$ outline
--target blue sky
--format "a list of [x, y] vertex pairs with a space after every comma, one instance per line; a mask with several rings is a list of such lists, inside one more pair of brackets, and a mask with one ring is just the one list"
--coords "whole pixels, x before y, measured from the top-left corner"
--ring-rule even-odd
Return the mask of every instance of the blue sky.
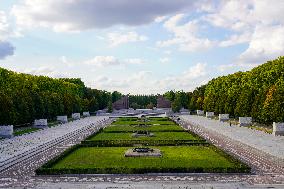
[[139, 94], [145, 94], [162, 93], [168, 90], [179, 90], [190, 91], [213, 78], [235, 72], [248, 70], [270, 59], [274, 59], [284, 54], [284, 1], [253, 0], [217, 1], [202, 0], [198, 1], [178, 0], [78, 0], [68, 0], [64, 1], [52, 0], [11, 0], [7, 1], [0, 1], [0, 67], [16, 71], [37, 75], [46, 75], [52, 77], [79, 77], [90, 87], [111, 91], [116, 90], [126, 93]]

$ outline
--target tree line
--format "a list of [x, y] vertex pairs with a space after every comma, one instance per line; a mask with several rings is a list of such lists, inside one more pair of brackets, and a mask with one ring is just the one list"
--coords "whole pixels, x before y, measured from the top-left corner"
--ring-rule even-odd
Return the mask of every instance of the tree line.
[[0, 125], [13, 124], [15, 125], [33, 122], [36, 119], [46, 118], [47, 119], [54, 119], [59, 115], [70, 115], [75, 112], [91, 111], [92, 112], [106, 108], [109, 102], [113, 102], [121, 98], [122, 94], [116, 91], [112, 93], [106, 91], [88, 88], [84, 84], [80, 79], [71, 79], [67, 78], [61, 79], [55, 79], [44, 76], [35, 76], [27, 74], [18, 73], [1, 68], [0, 69]]
[[[206, 84], [197, 88], [192, 92], [185, 93], [180, 91], [176, 92], [170, 91], [164, 94], [165, 97], [172, 101], [173, 110], [177, 105], [177, 111], [181, 106], [193, 110], [202, 109], [206, 111], [212, 111], [216, 113], [227, 113], [234, 117], [246, 116], [250, 116], [254, 118], [254, 120], [260, 123], [283, 122], [284, 120], [284, 58], [283, 56], [271, 61], [270, 61], [252, 69], [251, 71], [243, 72], [238, 72], [225, 76], [218, 77], [213, 79]], [[181, 95], [187, 95], [185, 97]]]

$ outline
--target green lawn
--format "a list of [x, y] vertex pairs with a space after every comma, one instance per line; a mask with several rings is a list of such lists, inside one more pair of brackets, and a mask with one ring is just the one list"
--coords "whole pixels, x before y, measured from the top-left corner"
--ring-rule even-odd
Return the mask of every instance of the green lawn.
[[[119, 118], [119, 119], [98, 133], [89, 137], [80, 144], [66, 151], [60, 156], [48, 162], [36, 171], [37, 174], [114, 174], [149, 173], [179, 173], [186, 172], [227, 173], [234, 172], [245, 173], [250, 172], [250, 168], [211, 145], [202, 138], [190, 132], [185, 131], [178, 125], [167, 118], [148, 118], [150, 126], [146, 127], [135, 126], [142, 122], [136, 118]], [[125, 151], [139, 145], [140, 146], [152, 146], [161, 150], [163, 157], [124, 157]], [[133, 131], [146, 130], [154, 134], [152, 137], [133, 137]]]
[[191, 134], [187, 132], [153, 132], [154, 136], [152, 137], [134, 137], [133, 138], [132, 133], [106, 133], [102, 132], [89, 138], [88, 140], [94, 140], [92, 141], [103, 140], [200, 140], [200, 138]]
[[113, 125], [106, 127], [104, 130], [104, 132], [132, 132], [142, 130], [157, 132], [161, 132], [178, 131], [183, 131], [184, 129], [177, 125], [153, 125], [145, 127], [138, 126], [120, 125]]
[[77, 149], [70, 154], [49, 167], [58, 172], [65, 173], [72, 169], [73, 173], [75, 172], [80, 173], [80, 171], [86, 171], [90, 173], [131, 173], [159, 171], [162, 172], [190, 171], [195, 172], [221, 172], [231, 170], [238, 170], [247, 166], [229, 157], [215, 148], [216, 147], [192, 146], [164, 146], [162, 147], [152, 147], [160, 149], [162, 153], [162, 157], [124, 157], [124, 152], [130, 148], [128, 147], [82, 147]]

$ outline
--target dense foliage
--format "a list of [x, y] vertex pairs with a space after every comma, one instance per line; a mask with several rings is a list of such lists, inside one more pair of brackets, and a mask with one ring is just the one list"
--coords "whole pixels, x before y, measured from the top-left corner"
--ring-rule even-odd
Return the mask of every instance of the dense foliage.
[[187, 107], [192, 110], [199, 109], [203, 109], [206, 111], [213, 111], [217, 113], [227, 113], [231, 116], [239, 117], [240, 116], [252, 116], [257, 121], [261, 123], [269, 123], [273, 121], [278, 122], [284, 122], [284, 57], [279, 57], [279, 58], [261, 65], [247, 72], [239, 72], [225, 76], [220, 77], [213, 79], [207, 84], [196, 89], [191, 95], [191, 100]]
[[85, 87], [84, 83], [79, 79], [55, 79], [43, 76], [35, 76], [27, 74], [21, 74], [0, 68], [0, 125], [11, 124], [16, 124], [31, 123], [34, 119], [41, 118], [53, 119], [59, 115], [69, 115], [75, 112], [89, 111], [93, 112], [99, 109], [106, 108], [110, 101], [114, 101], [120, 98], [121, 94], [115, 91], [112, 94], [108, 92]]

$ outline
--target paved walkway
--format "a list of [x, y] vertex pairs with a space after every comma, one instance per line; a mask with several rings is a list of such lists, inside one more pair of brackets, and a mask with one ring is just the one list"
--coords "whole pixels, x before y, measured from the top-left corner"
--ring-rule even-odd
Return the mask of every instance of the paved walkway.
[[284, 160], [284, 136], [274, 136], [270, 134], [260, 131], [246, 128], [247, 127], [240, 127], [235, 125], [231, 126], [226, 122], [220, 122], [217, 120], [213, 120], [202, 116], [188, 115], [183, 115], [185, 116], [180, 116], [183, 120], [211, 131], [216, 132], [232, 139], [239, 142], [244, 143], [257, 149]]

